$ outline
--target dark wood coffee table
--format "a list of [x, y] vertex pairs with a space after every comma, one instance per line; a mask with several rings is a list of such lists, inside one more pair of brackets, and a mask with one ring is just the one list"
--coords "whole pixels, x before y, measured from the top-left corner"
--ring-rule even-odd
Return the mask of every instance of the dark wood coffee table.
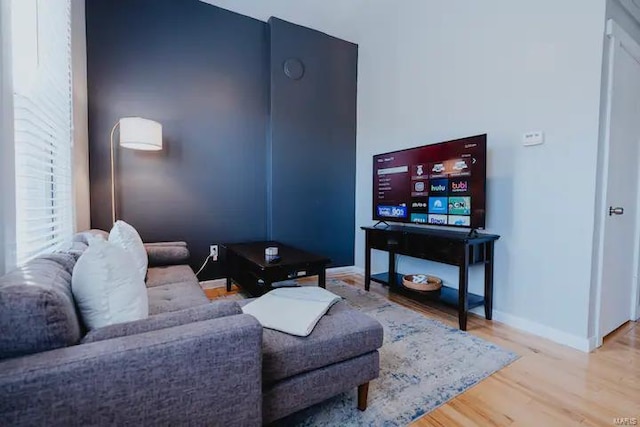
[[[259, 296], [273, 289], [272, 284], [278, 282], [304, 277], [318, 275], [318, 285], [324, 288], [326, 284], [326, 267], [331, 262], [329, 258], [308, 252], [273, 241], [265, 242], [259, 242], [232, 244], [226, 244], [222, 245], [226, 253], [227, 283], [227, 291], [231, 290], [232, 282], [236, 283], [252, 296]], [[265, 251], [266, 247], [277, 247], [280, 261], [276, 263], [268, 263], [265, 258]]]

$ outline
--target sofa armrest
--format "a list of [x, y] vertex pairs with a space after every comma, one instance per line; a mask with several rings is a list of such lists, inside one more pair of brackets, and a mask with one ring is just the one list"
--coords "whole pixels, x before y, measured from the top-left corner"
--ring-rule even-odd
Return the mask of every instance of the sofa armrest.
[[153, 267], [173, 265], [184, 264], [188, 263], [190, 255], [188, 248], [185, 242], [166, 242], [162, 243], [153, 243], [144, 245], [149, 259], [149, 267]]
[[0, 362], [0, 425], [184, 425], [234, 425], [259, 426], [261, 422], [261, 354], [262, 328], [254, 317], [247, 315], [236, 315], [120, 338], [65, 348]]
[[210, 303], [182, 310], [157, 314], [141, 320], [123, 323], [115, 324], [89, 331], [82, 340], [82, 343], [88, 343], [138, 334], [192, 323], [202, 321], [223, 317], [242, 314], [242, 310], [236, 301], [216, 301]]

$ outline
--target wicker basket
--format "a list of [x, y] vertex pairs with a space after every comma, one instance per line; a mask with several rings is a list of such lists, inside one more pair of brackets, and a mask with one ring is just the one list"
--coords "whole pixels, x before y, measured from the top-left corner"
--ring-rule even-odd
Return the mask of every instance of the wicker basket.
[[437, 277], [423, 274], [416, 274], [414, 275], [407, 275], [403, 276], [403, 285], [407, 288], [414, 290], [425, 292], [431, 292], [440, 290], [442, 286], [442, 279]]

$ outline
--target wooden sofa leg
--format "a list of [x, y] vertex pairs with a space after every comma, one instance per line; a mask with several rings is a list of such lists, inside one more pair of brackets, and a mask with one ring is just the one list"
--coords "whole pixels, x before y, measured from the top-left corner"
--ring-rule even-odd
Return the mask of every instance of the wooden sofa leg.
[[369, 383], [364, 383], [366, 384], [359, 385], [358, 388], [358, 406], [357, 406], [360, 411], [365, 411], [367, 408], [367, 401], [368, 395]]

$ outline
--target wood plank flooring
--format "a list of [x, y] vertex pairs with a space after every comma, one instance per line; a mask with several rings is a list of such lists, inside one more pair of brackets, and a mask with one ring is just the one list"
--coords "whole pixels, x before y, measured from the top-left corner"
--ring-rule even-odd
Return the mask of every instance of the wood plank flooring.
[[[635, 418], [640, 426], [640, 327], [633, 321], [623, 326], [609, 336], [602, 347], [591, 353], [587, 354], [472, 314], [469, 318], [468, 332], [518, 353], [521, 358], [430, 413], [413, 422], [412, 427], [437, 426], [615, 426], [614, 418], [631, 418], [630, 426]], [[372, 283], [372, 291], [386, 296], [391, 300], [427, 316], [457, 327], [457, 314], [453, 309], [423, 305], [399, 295], [389, 294], [384, 287]], [[329, 275], [328, 278], [338, 279], [363, 289], [363, 276], [354, 274]], [[227, 295], [224, 287], [206, 291], [211, 299]]]

